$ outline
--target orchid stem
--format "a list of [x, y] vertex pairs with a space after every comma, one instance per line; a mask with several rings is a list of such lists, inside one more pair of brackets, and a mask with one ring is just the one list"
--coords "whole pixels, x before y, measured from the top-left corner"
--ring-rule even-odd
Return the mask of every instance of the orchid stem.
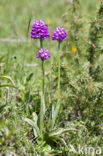
[[[43, 136], [43, 132], [44, 122], [45, 108], [45, 97], [44, 84], [45, 75], [44, 68], [44, 60], [42, 60], [41, 69], [42, 74], [41, 75], [42, 80], [41, 81], [41, 86], [42, 90], [41, 99], [40, 112], [40, 132], [42, 138]], [[43, 44], [42, 41], [44, 40], [40, 39], [40, 44], [41, 48], [43, 48]]]
[[58, 102], [60, 98], [60, 42], [58, 42]]
[[60, 43], [62, 42], [58, 42], [58, 97], [57, 104], [54, 111], [54, 107], [53, 106], [53, 111], [52, 124], [52, 130], [54, 127], [57, 116], [59, 112], [60, 106]]
[[43, 39], [41, 37], [40, 42], [40, 47], [43, 48], [43, 41], [42, 43]]
[[45, 77], [44, 70], [44, 61], [42, 61], [42, 92], [44, 96], [44, 75]]

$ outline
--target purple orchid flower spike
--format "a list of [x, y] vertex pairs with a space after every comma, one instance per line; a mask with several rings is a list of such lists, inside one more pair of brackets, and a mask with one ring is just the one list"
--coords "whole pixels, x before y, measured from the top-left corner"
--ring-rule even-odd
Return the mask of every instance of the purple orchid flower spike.
[[62, 27], [56, 27], [52, 35], [52, 40], [56, 40], [60, 42], [61, 42], [67, 38], [67, 34], [66, 30]]
[[42, 62], [43, 61], [47, 59], [50, 58], [50, 54], [48, 50], [45, 48], [41, 48], [37, 54], [36, 58], [41, 58]]
[[38, 39], [47, 39], [50, 35], [50, 33], [48, 28], [46, 24], [41, 20], [35, 20], [32, 26], [32, 29], [30, 35], [31, 33], [31, 38]]

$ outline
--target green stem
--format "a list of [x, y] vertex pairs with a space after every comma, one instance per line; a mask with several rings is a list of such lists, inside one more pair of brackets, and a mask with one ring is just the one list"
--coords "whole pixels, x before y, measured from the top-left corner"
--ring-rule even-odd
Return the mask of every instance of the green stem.
[[41, 100], [40, 113], [40, 130], [41, 136], [42, 138], [43, 134], [44, 121], [45, 107], [45, 100], [44, 93], [45, 95], [44, 90], [44, 61], [42, 61], [42, 66], [41, 71], [42, 69], [42, 76], [41, 74], [42, 80], [42, 84], [41, 82], [42, 87], [42, 91]]
[[44, 96], [44, 61], [42, 61], [42, 93]]
[[[42, 60], [41, 69], [41, 74], [42, 72], [41, 77], [42, 79], [41, 84], [42, 90], [41, 99], [40, 112], [40, 132], [42, 138], [43, 136], [43, 132], [44, 122], [45, 108], [45, 97], [44, 84], [45, 75], [44, 70], [44, 60]], [[44, 40], [40, 39], [40, 45], [42, 49], [43, 47], [42, 41]]]
[[60, 42], [58, 42], [58, 102], [60, 98]]
[[40, 47], [43, 48], [43, 41], [42, 43], [43, 39], [41, 37], [40, 42]]
[[[58, 100], [57, 100], [57, 104], [56, 107], [54, 108], [54, 106], [52, 107], [53, 108], [53, 110], [52, 110], [52, 129], [54, 126], [55, 125], [55, 122], [59, 112], [60, 106], [62, 104], [60, 103], [60, 44], [61, 42], [58, 43]], [[55, 110], [54, 109], [55, 109]]]

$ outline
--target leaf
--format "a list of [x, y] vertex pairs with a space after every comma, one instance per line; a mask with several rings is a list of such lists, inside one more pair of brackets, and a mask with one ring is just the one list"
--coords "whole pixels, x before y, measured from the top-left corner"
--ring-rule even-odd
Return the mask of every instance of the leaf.
[[55, 111], [54, 109], [54, 113], [52, 113], [52, 118], [53, 116], [52, 121], [52, 127], [54, 127], [55, 122], [58, 115], [61, 104], [60, 101], [59, 101], [56, 106]]
[[52, 105], [52, 119], [53, 119], [55, 106], [54, 105], [53, 103]]
[[17, 87], [9, 84], [4, 84], [0, 85], [0, 87], [6, 87], [13, 88], [17, 89]]
[[0, 79], [4, 79], [7, 80], [13, 84], [1, 84], [0, 87], [8, 87], [13, 88], [18, 88], [16, 87], [15, 87], [15, 83], [14, 82], [11, 78], [12, 77], [1, 75], [0, 74]]
[[59, 140], [62, 144], [63, 142], [64, 146], [68, 148], [68, 147], [64, 139], [56, 136], [50, 136], [51, 139], [52, 137], [52, 141], [53, 139], [56, 143], [57, 141], [56, 140]]
[[[35, 127], [39, 127], [37, 125], [38, 116], [37, 115], [34, 111], [33, 113], [33, 118], [34, 124], [37, 126]], [[34, 127], [33, 132], [34, 130], [34, 135], [37, 137], [36, 131]], [[38, 128], [38, 129], [39, 129], [40, 128]]]
[[54, 155], [52, 156], [57, 155], [62, 155], [62, 151], [58, 150], [53, 150], [48, 153]]
[[34, 124], [36, 123], [32, 120], [28, 118], [24, 118], [24, 122], [25, 121], [33, 127], [33, 129], [35, 137], [38, 137], [40, 134], [39, 129], [37, 125], [38, 124]]
[[37, 115], [34, 111], [33, 114], [33, 119], [35, 124], [37, 125], [38, 116]]
[[40, 131], [41, 135], [42, 135], [44, 125], [44, 121], [45, 111], [45, 101], [43, 93], [41, 96], [41, 100], [40, 111], [40, 129], [41, 133]]
[[12, 80], [10, 76], [8, 76], [0, 75], [0, 79], [5, 79], [9, 81], [14, 85], [15, 85], [14, 81]]
[[0, 58], [0, 62], [3, 60], [4, 56], [3, 56], [1, 57]]
[[71, 129], [73, 128], [69, 129], [70, 128], [66, 129], [60, 128], [61, 129], [53, 130], [49, 135], [51, 136], [55, 136], [63, 134], [68, 132], [77, 131], [76, 129]]
[[27, 82], [30, 81], [33, 75], [33, 73], [30, 73], [28, 77], [26, 79]]
[[0, 107], [0, 113], [1, 113], [4, 107], [8, 105], [3, 105], [1, 106]]

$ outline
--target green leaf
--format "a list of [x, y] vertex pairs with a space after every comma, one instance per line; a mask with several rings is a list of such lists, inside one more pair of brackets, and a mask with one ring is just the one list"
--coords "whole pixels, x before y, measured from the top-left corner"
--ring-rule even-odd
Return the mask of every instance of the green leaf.
[[[38, 116], [37, 115], [34, 111], [33, 113], [33, 120], [36, 127], [39, 127], [37, 125]], [[35, 127], [33, 130], [34, 132], [34, 134], [37, 138], [38, 135], [36, 133]], [[36, 128], [38, 129], [40, 128]]]
[[61, 104], [59, 100], [59, 102], [57, 104], [55, 109], [53, 113], [52, 111], [52, 118], [53, 116], [52, 121], [52, 128], [53, 128], [57, 117], [60, 109]]
[[32, 120], [28, 118], [24, 118], [24, 122], [25, 121], [33, 127], [33, 129], [35, 137], [38, 137], [40, 134], [39, 128], [38, 128], [37, 124], [34, 124], [36, 123]]
[[38, 116], [37, 115], [34, 111], [33, 114], [33, 119], [36, 126], [37, 124]]
[[56, 142], [59, 141], [64, 144], [64, 146], [68, 148], [68, 147], [64, 139], [60, 137], [56, 136], [50, 136], [50, 138]]
[[9, 84], [4, 84], [0, 85], [0, 87], [6, 87], [13, 88], [17, 89], [17, 87]]
[[14, 85], [15, 85], [14, 81], [12, 80], [10, 76], [8, 76], [0, 75], [0, 79], [5, 79], [9, 81]]
[[30, 81], [33, 75], [33, 73], [30, 73], [28, 77], [26, 79], [27, 82]]
[[43, 94], [41, 95], [41, 99], [40, 112], [40, 132], [42, 136], [42, 134], [44, 125], [44, 121], [45, 111], [45, 99]]
[[0, 107], [0, 114], [2, 112], [4, 107], [8, 105], [3, 105], [1, 106]]
[[14, 88], [18, 88], [14, 86], [16, 85], [15, 84], [14, 81], [10, 78], [12, 77], [1, 75], [0, 74], [0, 79], [4, 79], [7, 80], [13, 84], [0, 84], [0, 87], [5, 87]]
[[3, 55], [1, 58], [0, 56], [0, 61], [1, 63], [4, 57]]
[[52, 131], [49, 135], [51, 136], [55, 136], [59, 135], [70, 132], [77, 131], [76, 129], [71, 129], [73, 128], [68, 129], [70, 128], [66, 129], [61, 128], [57, 129], [56, 131], [56, 129]]

